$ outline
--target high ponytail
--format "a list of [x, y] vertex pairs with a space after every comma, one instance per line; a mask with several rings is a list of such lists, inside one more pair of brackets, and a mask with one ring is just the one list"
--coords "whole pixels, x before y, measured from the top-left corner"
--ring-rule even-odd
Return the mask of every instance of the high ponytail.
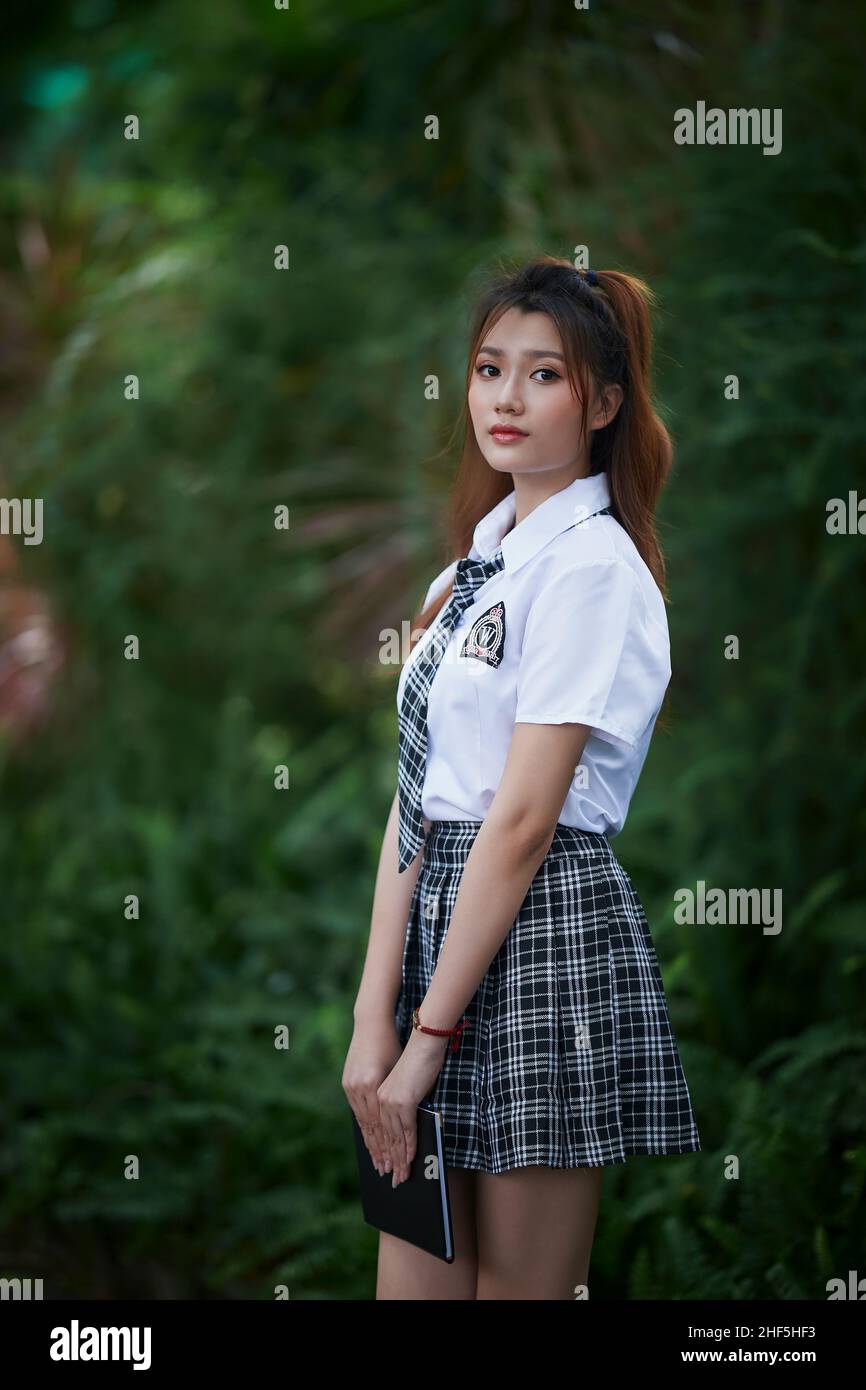
[[597, 471], [596, 462], [606, 469], [616, 517], [626, 529], [663, 595], [667, 597], [665, 560], [658, 541], [654, 514], [658, 499], [670, 471], [673, 450], [669, 433], [655, 410], [652, 399], [652, 332], [649, 309], [657, 303], [651, 288], [639, 278], [616, 270], [595, 273], [622, 339], [624, 358], [623, 400], [611, 425], [595, 433], [590, 454], [592, 471]]

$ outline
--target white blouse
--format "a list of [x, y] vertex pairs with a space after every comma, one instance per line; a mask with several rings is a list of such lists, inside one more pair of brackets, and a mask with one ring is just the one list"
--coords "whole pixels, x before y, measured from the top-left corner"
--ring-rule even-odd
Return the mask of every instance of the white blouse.
[[[428, 752], [421, 811], [426, 820], [484, 820], [500, 782], [515, 723], [556, 724], [575, 721], [592, 728], [558, 821], [612, 837], [621, 831], [671, 673], [669, 636], [664, 598], [628, 534], [612, 515], [591, 516], [611, 501], [605, 473], [578, 479], [542, 502], [514, 528], [516, 496], [513, 490], [477, 524], [468, 558], [487, 559], [501, 542], [505, 567], [481, 585], [455, 628], [433, 680], [428, 698]], [[456, 560], [431, 582], [424, 605], [446, 589], [456, 570]], [[430, 637], [429, 628], [405, 662], [398, 684], [397, 703], [401, 701], [408, 668]]]

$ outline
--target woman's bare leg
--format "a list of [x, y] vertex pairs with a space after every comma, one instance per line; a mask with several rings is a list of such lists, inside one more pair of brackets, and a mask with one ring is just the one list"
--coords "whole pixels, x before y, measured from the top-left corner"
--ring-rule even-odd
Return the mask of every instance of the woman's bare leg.
[[516, 1169], [502, 1174], [476, 1173], [476, 1213], [478, 1268], [476, 1300], [574, 1300], [577, 1286], [588, 1284], [589, 1265], [604, 1171], [604, 1167], [563, 1169], [539, 1165]]
[[451, 1265], [421, 1249], [384, 1232], [380, 1232], [376, 1300], [474, 1300], [477, 1276], [477, 1254], [474, 1203], [474, 1181], [479, 1175], [471, 1170], [448, 1168], [448, 1184], [455, 1252], [455, 1258]]

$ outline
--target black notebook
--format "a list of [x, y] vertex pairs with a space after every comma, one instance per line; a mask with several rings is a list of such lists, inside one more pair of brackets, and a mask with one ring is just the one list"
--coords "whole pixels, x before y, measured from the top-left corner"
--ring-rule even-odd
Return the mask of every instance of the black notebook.
[[391, 1172], [381, 1177], [373, 1162], [354, 1113], [350, 1111], [357, 1155], [362, 1211], [367, 1224], [409, 1242], [450, 1263], [455, 1259], [443, 1142], [442, 1115], [428, 1102], [420, 1102], [417, 1111], [417, 1149], [406, 1180], [393, 1189]]

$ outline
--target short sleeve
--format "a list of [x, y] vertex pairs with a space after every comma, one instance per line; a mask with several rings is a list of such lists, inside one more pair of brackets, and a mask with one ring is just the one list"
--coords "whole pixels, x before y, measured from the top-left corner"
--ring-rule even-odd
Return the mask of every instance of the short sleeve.
[[572, 567], [559, 573], [534, 599], [527, 621], [518, 673], [515, 723], [585, 723], [603, 740], [633, 748], [660, 707], [671, 674], [668, 632], [646, 614], [637, 576], [629, 564], [617, 558]]

